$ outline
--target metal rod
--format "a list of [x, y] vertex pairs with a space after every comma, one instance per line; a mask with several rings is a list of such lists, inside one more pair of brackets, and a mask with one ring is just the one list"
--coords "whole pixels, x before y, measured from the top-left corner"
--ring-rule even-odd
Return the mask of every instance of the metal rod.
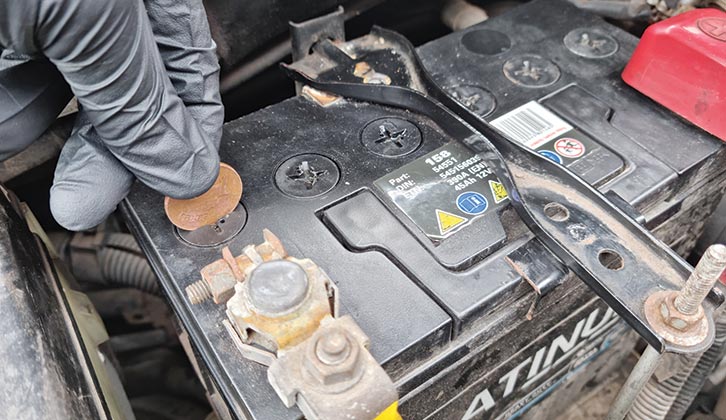
[[622, 420], [628, 412], [639, 393], [644, 386], [648, 381], [654, 372], [662, 355], [651, 346], [647, 346], [634, 368], [620, 390], [606, 418], [608, 420]]

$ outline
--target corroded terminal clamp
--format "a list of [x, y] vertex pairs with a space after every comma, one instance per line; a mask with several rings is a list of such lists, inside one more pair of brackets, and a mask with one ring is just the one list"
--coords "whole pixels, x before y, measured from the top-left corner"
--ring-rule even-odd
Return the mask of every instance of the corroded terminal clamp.
[[327, 316], [337, 316], [337, 288], [322, 269], [309, 259], [299, 259], [289, 256], [275, 248], [264, 254], [259, 251], [268, 251], [261, 245], [257, 247], [249, 246], [244, 249], [244, 257], [250, 262], [243, 266], [240, 280], [235, 282], [234, 294], [227, 302], [227, 314], [229, 321], [226, 325], [231, 334], [239, 337], [238, 346], [245, 357], [263, 364], [269, 364], [280, 350], [299, 344], [313, 334], [319, 326], [321, 320]]
[[244, 247], [242, 255], [234, 257], [228, 248], [223, 249], [222, 258], [201, 269], [202, 279], [186, 288], [191, 303], [199, 303], [212, 297], [217, 304], [226, 304], [227, 319], [222, 323], [244, 358], [269, 366], [268, 380], [288, 408], [296, 404], [309, 420], [352, 418], [364, 420], [402, 420], [398, 410], [398, 396], [395, 386], [384, 370], [367, 350], [369, 339], [350, 316], [338, 318], [337, 288], [324, 271], [309, 259], [300, 259], [288, 256], [280, 240], [266, 229], [263, 244]]
[[192, 304], [198, 304], [212, 298], [215, 304], [224, 304], [234, 293], [234, 288], [237, 283], [244, 281], [244, 273], [247, 268], [254, 266], [264, 261], [286, 258], [287, 254], [280, 240], [266, 228], [263, 232], [264, 242], [257, 246], [251, 245], [245, 248], [242, 255], [234, 257], [228, 247], [222, 249], [222, 258], [206, 266], [200, 271], [202, 279], [186, 287], [187, 296]]
[[320, 420], [354, 419], [401, 420], [397, 407], [398, 396], [393, 382], [367, 349], [369, 339], [351, 317], [344, 316], [336, 319], [329, 317], [323, 319], [318, 330], [306, 340], [280, 354], [279, 358], [272, 363], [268, 370], [268, 380], [287, 407], [297, 404], [306, 418]]

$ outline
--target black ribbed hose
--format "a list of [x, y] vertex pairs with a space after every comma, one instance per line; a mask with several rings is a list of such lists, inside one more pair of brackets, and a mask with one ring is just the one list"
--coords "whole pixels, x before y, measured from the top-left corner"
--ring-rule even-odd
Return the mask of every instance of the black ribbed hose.
[[671, 357], [680, 357], [681, 359], [678, 367], [678, 371], [669, 378], [661, 382], [657, 380], [657, 375], [653, 375], [640, 392], [627, 415], [625, 420], [661, 420], [665, 418], [674, 402], [678, 396], [681, 389], [699, 360], [699, 356], [678, 356], [674, 355]]
[[98, 257], [104, 279], [110, 283], [117, 285], [135, 288], [150, 293], [159, 294], [159, 286], [157, 278], [134, 238], [130, 234], [112, 233], [105, 238], [104, 244], [98, 253]]
[[715, 331], [715, 339], [713, 344], [702, 356], [686, 381], [666, 417], [667, 420], [681, 420], [697, 395], [700, 392], [708, 377], [714, 370], [726, 353], [726, 320], [721, 315], [717, 320]]

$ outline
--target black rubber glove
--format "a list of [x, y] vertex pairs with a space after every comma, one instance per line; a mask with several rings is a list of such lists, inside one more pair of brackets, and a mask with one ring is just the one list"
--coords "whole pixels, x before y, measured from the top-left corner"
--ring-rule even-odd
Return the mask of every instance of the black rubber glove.
[[73, 133], [60, 156], [51, 193], [51, 209], [56, 220], [67, 229], [80, 230], [92, 227], [103, 221], [127, 194], [135, 177], [161, 193], [176, 198], [190, 198], [205, 192], [217, 177], [219, 165], [218, 149], [224, 113], [219, 94], [219, 64], [201, 0], [6, 0], [0, 0], [0, 47], [5, 50], [0, 61], [0, 160], [20, 151], [40, 135], [55, 118], [71, 96], [68, 87], [78, 99], [80, 110]]

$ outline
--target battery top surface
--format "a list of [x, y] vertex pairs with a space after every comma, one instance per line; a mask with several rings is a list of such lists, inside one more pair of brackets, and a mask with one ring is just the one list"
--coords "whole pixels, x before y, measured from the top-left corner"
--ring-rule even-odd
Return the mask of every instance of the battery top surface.
[[[220, 151], [221, 159], [238, 171], [246, 187], [238, 216], [244, 226], [230, 241], [213, 246], [196, 246], [185, 240], [164, 216], [163, 197], [138, 183], [124, 204], [124, 213], [161, 279], [166, 293], [232, 410], [256, 418], [296, 418], [298, 411], [285, 409], [265, 380], [265, 367], [243, 359], [222, 326], [226, 307], [209, 302], [191, 306], [183, 289], [199, 279], [199, 269], [220, 258], [225, 244], [237, 256], [245, 246], [261, 242], [263, 228], [277, 234], [291, 256], [313, 259], [339, 287], [342, 313], [350, 314], [371, 339], [371, 352], [396, 381], [406, 377], [419, 362], [447, 352], [446, 344], [481, 327], [479, 322], [529, 290], [507, 259], [535, 265], [541, 286], [546, 289], [562, 282], [568, 271], [526, 232], [508, 204], [508, 196], [481, 158], [443, 134], [433, 120], [404, 110], [342, 100], [325, 107], [298, 96], [226, 124]], [[679, 120], [625, 85], [619, 76], [638, 39], [562, 1], [534, 1], [484, 23], [424, 45], [418, 50], [428, 70], [459, 100], [515, 140], [524, 143], [643, 212], [664, 199], [671, 185], [687, 185], [688, 177], [719, 150], [718, 140]]]

